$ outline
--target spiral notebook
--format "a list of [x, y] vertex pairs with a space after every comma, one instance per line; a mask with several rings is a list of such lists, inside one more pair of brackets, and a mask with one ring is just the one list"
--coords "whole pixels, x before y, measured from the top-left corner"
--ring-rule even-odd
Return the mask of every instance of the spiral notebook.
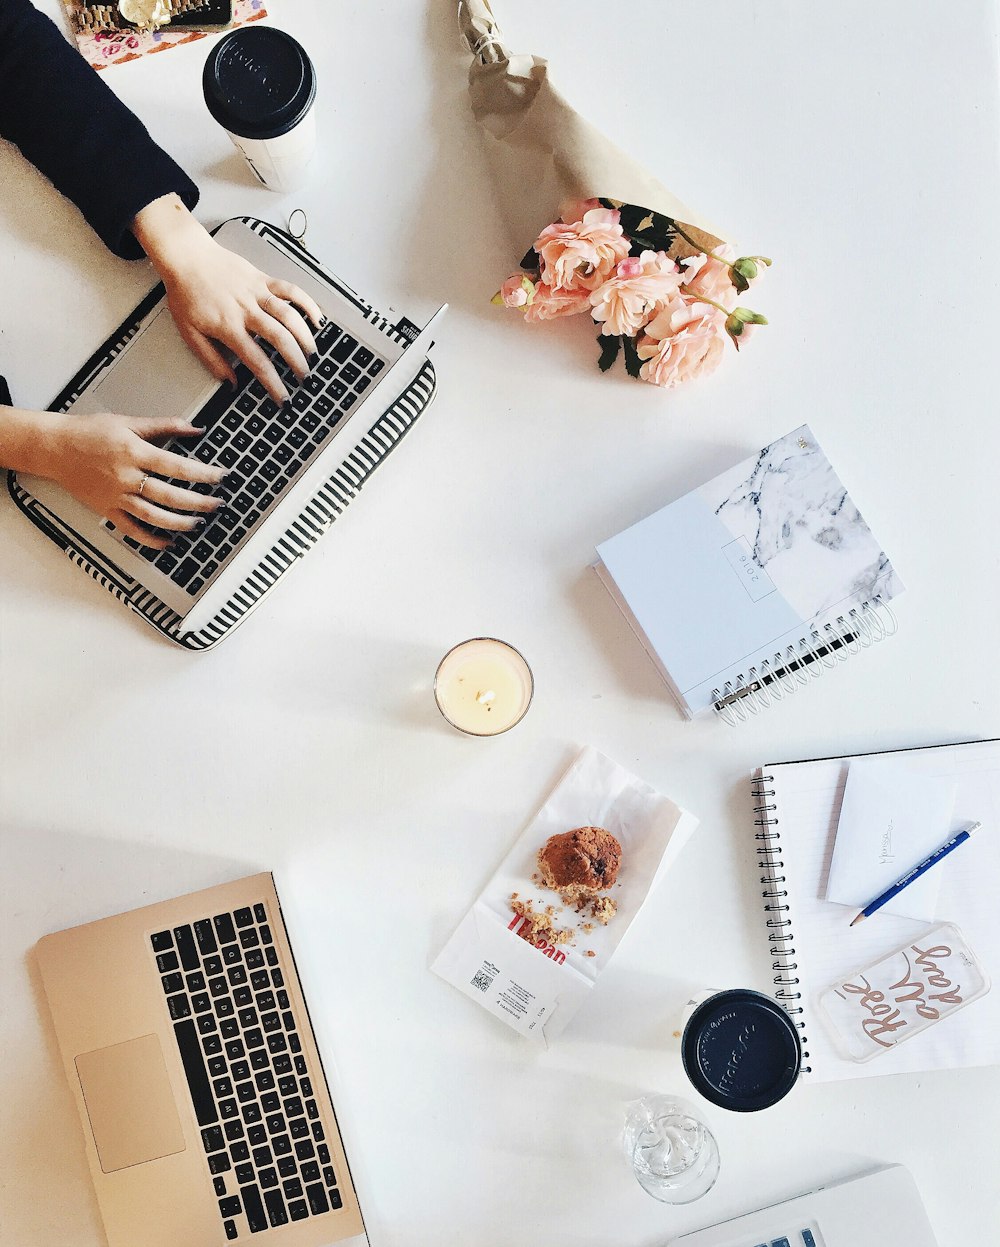
[[596, 568], [688, 718], [710, 709], [735, 723], [896, 630], [889, 603], [904, 586], [808, 426], [803, 425], [719, 476], [598, 546]]
[[840, 1057], [817, 1011], [816, 998], [840, 976], [872, 962], [929, 928], [925, 922], [882, 912], [851, 929], [852, 909], [823, 899], [851, 757], [768, 764], [753, 774], [754, 817], [766, 935], [774, 978], [774, 994], [796, 1021], [807, 1057], [803, 1061], [811, 1080], [826, 1081], [942, 1068], [1000, 1064], [1000, 909], [996, 897], [996, 881], [1000, 876], [1000, 739], [861, 755], [857, 757], [905, 765], [922, 774], [952, 779], [958, 787], [953, 816], [955, 829], [977, 820], [984, 824], [980, 833], [936, 869], [942, 873], [935, 920], [956, 923], [996, 985], [988, 994], [914, 1038], [862, 1065]]

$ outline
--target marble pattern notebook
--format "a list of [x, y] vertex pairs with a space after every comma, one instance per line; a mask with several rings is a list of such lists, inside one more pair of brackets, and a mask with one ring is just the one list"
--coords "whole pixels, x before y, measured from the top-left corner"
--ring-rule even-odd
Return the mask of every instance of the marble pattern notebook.
[[748, 709], [777, 698], [848, 655], [894, 631], [894, 620], [885, 607], [904, 589], [890, 561], [807, 425], [802, 425], [743, 462], [600, 545], [596, 569], [657, 666], [686, 716], [713, 709], [729, 718], [745, 718]]

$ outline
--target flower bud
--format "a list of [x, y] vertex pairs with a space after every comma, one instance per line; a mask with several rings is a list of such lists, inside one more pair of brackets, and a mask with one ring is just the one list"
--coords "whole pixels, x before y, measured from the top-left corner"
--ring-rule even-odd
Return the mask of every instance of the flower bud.
[[734, 286], [740, 294], [749, 289], [749, 283], [757, 277], [758, 273], [757, 266], [753, 257], [741, 257], [733, 263], [730, 271]]
[[732, 339], [738, 351], [739, 348], [739, 337], [744, 334], [746, 327], [750, 325], [764, 325], [768, 323], [765, 317], [747, 308], [737, 307], [728, 316], [725, 323], [725, 330]]
[[531, 305], [534, 301], [536, 289], [535, 283], [524, 274], [514, 274], [504, 282], [501, 288], [491, 299], [492, 304], [504, 306], [510, 308], [523, 308]]

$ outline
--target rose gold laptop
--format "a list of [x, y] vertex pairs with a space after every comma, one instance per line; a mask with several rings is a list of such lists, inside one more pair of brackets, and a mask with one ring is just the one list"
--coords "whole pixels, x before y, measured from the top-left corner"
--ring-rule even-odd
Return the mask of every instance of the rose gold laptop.
[[81, 1118], [88, 1160], [110, 1247], [213, 1247], [235, 1241], [309, 1247], [349, 1241], [356, 1247], [368, 1242], [272, 876], [265, 873], [43, 937], [36, 949], [66, 1074]]

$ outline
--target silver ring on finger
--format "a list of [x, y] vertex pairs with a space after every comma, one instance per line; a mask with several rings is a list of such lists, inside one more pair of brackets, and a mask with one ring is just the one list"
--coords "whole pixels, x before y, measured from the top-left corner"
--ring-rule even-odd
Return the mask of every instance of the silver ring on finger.
[[143, 492], [150, 477], [150, 473], [144, 473], [135, 495], [139, 498], [142, 498]]

